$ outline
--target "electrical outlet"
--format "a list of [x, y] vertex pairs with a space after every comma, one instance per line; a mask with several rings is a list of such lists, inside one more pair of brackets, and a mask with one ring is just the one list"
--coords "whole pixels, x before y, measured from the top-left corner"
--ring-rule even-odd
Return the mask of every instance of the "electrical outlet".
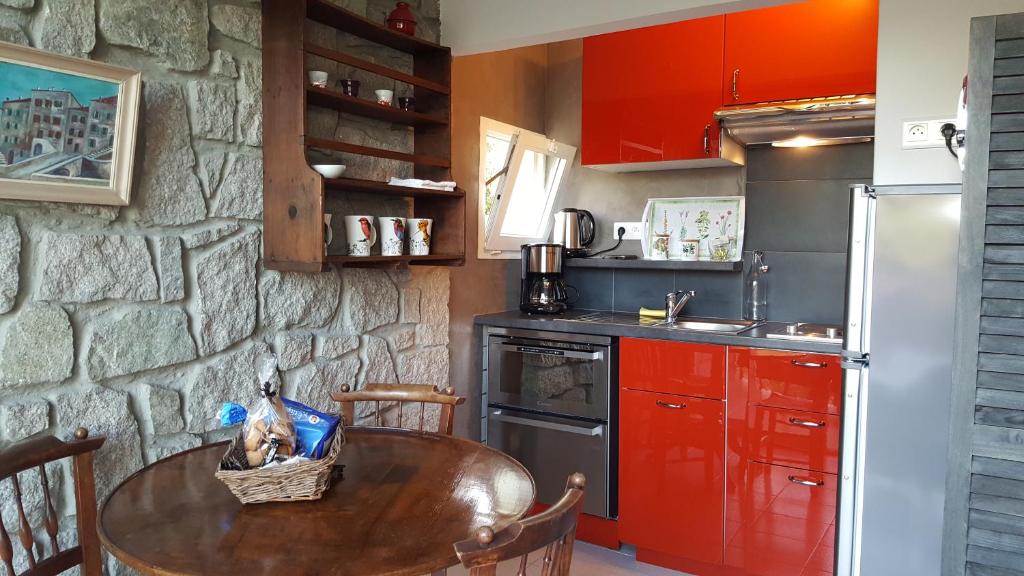
[[903, 122], [902, 143], [902, 149], [941, 148], [945, 147], [945, 139], [941, 132], [942, 125], [956, 122], [951, 119], [923, 119]]
[[612, 239], [618, 239], [618, 228], [623, 227], [627, 230], [622, 240], [642, 240], [642, 222], [615, 222], [611, 232]]

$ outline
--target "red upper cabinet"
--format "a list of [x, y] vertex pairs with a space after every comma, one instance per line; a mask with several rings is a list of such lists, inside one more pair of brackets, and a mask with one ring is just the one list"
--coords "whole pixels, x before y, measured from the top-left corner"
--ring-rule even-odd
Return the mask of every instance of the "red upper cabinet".
[[582, 165], [592, 166], [655, 163], [685, 160], [713, 160], [721, 156], [717, 125], [712, 114], [719, 107], [723, 73], [721, 57], [724, 45], [724, 17], [717, 16], [590, 37], [583, 40]]
[[723, 104], [746, 104], [791, 99], [875, 93], [878, 16], [878, 0], [809, 0], [780, 6], [729, 14], [725, 17], [725, 51], [723, 77]]
[[637, 546], [639, 559], [647, 551], [714, 564], [721, 564], [723, 551], [724, 461], [725, 437], [724, 402], [717, 400], [622, 389], [620, 396], [619, 534], [621, 539]]

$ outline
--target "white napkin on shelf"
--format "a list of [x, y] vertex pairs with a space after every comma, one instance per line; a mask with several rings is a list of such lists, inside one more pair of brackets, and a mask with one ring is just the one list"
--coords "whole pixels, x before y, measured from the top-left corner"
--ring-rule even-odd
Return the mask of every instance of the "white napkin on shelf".
[[452, 181], [445, 181], [439, 182], [412, 178], [408, 179], [403, 179], [392, 177], [387, 184], [391, 185], [449, 191], [453, 191], [456, 187], [456, 183]]

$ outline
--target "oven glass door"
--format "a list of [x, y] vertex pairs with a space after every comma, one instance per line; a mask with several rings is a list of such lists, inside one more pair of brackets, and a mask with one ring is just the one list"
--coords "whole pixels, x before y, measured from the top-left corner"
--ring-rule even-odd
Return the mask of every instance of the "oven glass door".
[[608, 421], [609, 347], [599, 345], [490, 336], [488, 356], [488, 399], [490, 403], [539, 411]]
[[509, 454], [525, 466], [534, 478], [538, 503], [554, 505], [564, 495], [566, 480], [571, 473], [579, 472], [585, 474], [587, 485], [583, 508], [585, 513], [601, 517], [609, 517], [611, 512], [609, 498], [610, 487], [608, 474], [609, 452], [608, 426], [604, 424], [522, 412], [491, 406], [487, 414], [488, 445]]

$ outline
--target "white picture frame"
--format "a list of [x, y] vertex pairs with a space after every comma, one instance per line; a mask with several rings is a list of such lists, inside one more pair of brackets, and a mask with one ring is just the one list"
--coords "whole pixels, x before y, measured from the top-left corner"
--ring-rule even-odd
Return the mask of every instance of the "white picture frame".
[[[684, 260], [682, 253], [682, 240], [695, 239], [699, 241], [698, 261], [714, 261], [712, 246], [716, 238], [730, 238], [729, 252], [722, 262], [736, 262], [742, 260], [745, 222], [745, 196], [710, 196], [706, 197], [652, 198], [646, 203], [642, 218], [642, 248], [645, 259], [659, 259], [652, 248], [652, 240], [656, 233], [667, 234], [669, 250], [667, 260]], [[696, 221], [702, 212], [706, 212], [706, 221], [702, 227]]]
[[[57, 54], [0, 41], [0, 77], [6, 85], [7, 95], [0, 97], [0, 198], [20, 200], [128, 206], [130, 201], [141, 88], [141, 72], [94, 61]], [[76, 96], [73, 90], [84, 87], [116, 92], [116, 96], [95, 97]], [[27, 88], [34, 78], [45, 78], [58, 84]], [[14, 101], [10, 96], [12, 90], [27, 91]], [[42, 97], [52, 94], [52, 100]], [[21, 122], [12, 121], [17, 115]]]

